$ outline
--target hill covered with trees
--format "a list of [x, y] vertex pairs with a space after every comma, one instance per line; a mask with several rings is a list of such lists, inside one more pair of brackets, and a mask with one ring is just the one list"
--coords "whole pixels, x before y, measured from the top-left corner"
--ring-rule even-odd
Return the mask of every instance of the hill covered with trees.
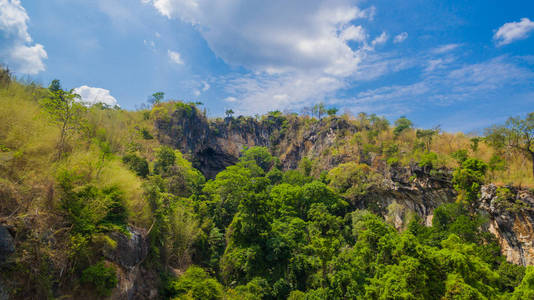
[[302, 114], [276, 112], [254, 117], [234, 116], [229, 110], [226, 118], [208, 118], [199, 104], [164, 100], [164, 95], [156, 92], [150, 108], [133, 111], [102, 105], [84, 106], [72, 92], [63, 90], [59, 81], [53, 81], [48, 88], [15, 80], [5, 69], [0, 76], [0, 297], [17, 299], [93, 299], [110, 297], [116, 299], [522, 299], [534, 299], [534, 229], [533, 163], [534, 112], [490, 128], [481, 136], [442, 132], [439, 128], [418, 129], [404, 116], [393, 123], [374, 115], [338, 115], [337, 110], [319, 105], [305, 110]]

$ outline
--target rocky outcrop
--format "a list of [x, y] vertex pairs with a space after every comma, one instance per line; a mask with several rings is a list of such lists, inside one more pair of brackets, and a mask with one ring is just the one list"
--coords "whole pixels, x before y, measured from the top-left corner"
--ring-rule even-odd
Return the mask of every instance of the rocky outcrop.
[[[303, 157], [315, 158], [320, 156], [333, 145], [338, 137], [354, 133], [358, 131], [356, 127], [342, 118], [330, 118], [319, 120], [308, 119], [307, 123], [301, 119], [291, 116], [272, 114], [261, 118], [243, 117], [209, 120], [193, 106], [186, 109], [181, 105], [169, 115], [156, 119], [155, 124], [158, 139], [162, 143], [178, 149], [192, 160], [194, 167], [198, 169], [208, 178], [214, 178], [216, 174], [228, 166], [236, 163], [242, 150], [246, 147], [261, 146], [269, 148], [274, 155], [280, 157], [282, 165], [286, 169], [295, 168]], [[330, 155], [324, 155], [326, 163], [333, 166], [341, 162], [341, 158]]]
[[488, 230], [496, 236], [501, 246], [502, 252], [507, 258], [507, 260], [516, 264], [527, 265], [534, 265], [534, 195], [529, 191], [512, 187], [499, 188], [492, 184], [481, 187], [481, 197], [478, 203], [478, 209], [489, 214], [490, 221]]
[[142, 267], [141, 265], [148, 255], [148, 245], [144, 233], [136, 229], [129, 227], [127, 234], [120, 232], [112, 232], [107, 235], [117, 244], [113, 247], [103, 249], [102, 254], [110, 261], [117, 265], [117, 273], [119, 281], [118, 287], [113, 291], [112, 299], [155, 299], [157, 296], [157, 287], [158, 277]]
[[449, 170], [444, 169], [440, 170], [436, 170], [431, 173], [415, 164], [408, 167], [390, 167], [384, 164], [377, 169], [384, 175], [384, 179], [382, 186], [369, 191], [362, 201], [354, 208], [371, 210], [376, 213], [384, 216], [386, 220], [400, 230], [404, 229], [408, 222], [416, 215], [426, 222], [424, 223], [429, 227], [432, 223], [433, 210], [442, 204], [454, 201], [456, 197], [456, 193], [451, 183], [451, 175]]
[[[352, 203], [355, 208], [368, 209], [382, 215], [398, 229], [402, 230], [414, 215], [421, 217], [427, 225], [431, 225], [434, 209], [444, 203], [456, 201], [456, 193], [452, 186], [450, 170], [427, 170], [416, 165], [408, 167], [391, 167], [375, 157], [351, 153], [353, 146], [345, 148], [342, 155], [330, 152], [334, 145], [338, 147], [360, 130], [344, 118], [330, 117], [319, 120], [293, 117], [292, 115], [270, 114], [261, 118], [244, 117], [209, 120], [196, 107], [180, 104], [171, 114], [156, 120], [155, 125], [160, 142], [181, 150], [207, 178], [214, 178], [216, 174], [228, 166], [237, 162], [241, 151], [244, 147], [259, 146], [268, 147], [275, 156], [279, 157], [285, 170], [296, 168], [303, 157], [316, 158], [322, 165], [322, 169], [329, 169], [341, 163], [355, 159], [355, 157], [377, 170], [384, 177], [383, 185], [368, 192], [366, 196], [357, 203]], [[509, 187], [510, 194], [503, 198], [496, 185], [483, 186], [481, 197], [474, 207], [489, 218], [489, 225], [487, 229], [495, 235], [501, 244], [503, 253], [509, 261], [524, 265], [534, 265], [534, 196], [529, 191]]]
[[9, 231], [7, 227], [0, 225], [0, 264], [6, 262], [8, 258], [11, 254], [15, 252], [15, 243], [14, 239], [12, 235]]
[[116, 263], [125, 269], [132, 269], [142, 262], [146, 257], [148, 253], [148, 246], [146, 241], [141, 232], [138, 231], [132, 228], [128, 228], [128, 235], [120, 232], [113, 232], [108, 235], [110, 238], [116, 242], [116, 246], [111, 249], [105, 249], [102, 254], [108, 259]]

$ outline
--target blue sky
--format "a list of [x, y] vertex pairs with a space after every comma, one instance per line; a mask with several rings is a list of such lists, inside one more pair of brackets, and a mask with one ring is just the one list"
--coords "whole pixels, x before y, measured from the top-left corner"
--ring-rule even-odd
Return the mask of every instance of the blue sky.
[[318, 0], [269, 1], [247, 0], [0, 0], [0, 62], [7, 65], [19, 76], [26, 76], [46, 86], [54, 78], [60, 79], [65, 88], [74, 88], [87, 101], [117, 102], [123, 108], [134, 109], [144, 103], [153, 92], [164, 91], [167, 99], [204, 102], [210, 116], [222, 115], [228, 107], [241, 114], [252, 115], [278, 109], [292, 111], [321, 102], [353, 114], [360, 112], [375, 113], [393, 120], [405, 114], [419, 127], [441, 126], [448, 131], [476, 131], [495, 123], [504, 122], [507, 117], [534, 111], [534, 1], [480, 1], [384, 0], [378, 1]]

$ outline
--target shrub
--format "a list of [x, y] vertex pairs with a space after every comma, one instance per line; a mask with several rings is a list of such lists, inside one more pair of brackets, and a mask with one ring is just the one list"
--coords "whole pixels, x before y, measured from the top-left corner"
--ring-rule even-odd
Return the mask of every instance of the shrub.
[[141, 129], [141, 133], [142, 137], [146, 140], [150, 140], [154, 138], [153, 137], [149, 131], [145, 128], [143, 128]]
[[172, 280], [167, 284], [166, 289], [168, 293], [171, 297], [176, 297], [185, 296], [186, 299], [197, 299], [208, 300], [221, 299], [223, 295], [223, 289], [221, 284], [214, 279], [209, 277], [207, 273], [202, 268], [194, 266], [190, 266], [185, 273], [176, 280]]
[[465, 200], [469, 202], [476, 200], [479, 196], [481, 186], [484, 182], [484, 178], [488, 167], [483, 161], [477, 159], [471, 158], [463, 162], [461, 167], [455, 170], [453, 174], [453, 178], [452, 182], [455, 188], [459, 193], [458, 200], [462, 201]]
[[419, 162], [419, 166], [425, 168], [431, 169], [436, 166], [436, 161], [437, 163], [438, 158], [437, 154], [433, 152], [424, 153]]
[[175, 164], [176, 156], [173, 149], [167, 146], [162, 146], [164, 147], [161, 147], [157, 154], [157, 159], [154, 166], [154, 173], [157, 174], [162, 174], [166, 172], [170, 166], [174, 165]]
[[123, 163], [124, 163], [128, 166], [130, 170], [134, 171], [137, 175], [144, 178], [145, 177], [149, 174], [149, 169], [147, 160], [138, 156], [135, 154], [131, 153], [126, 155], [122, 158]]
[[96, 264], [89, 267], [83, 271], [82, 276], [82, 283], [90, 284], [94, 287], [98, 295], [103, 296], [107, 296], [111, 295], [112, 290], [117, 286], [118, 281], [115, 269], [112, 267], [106, 266], [105, 262], [100, 262]]

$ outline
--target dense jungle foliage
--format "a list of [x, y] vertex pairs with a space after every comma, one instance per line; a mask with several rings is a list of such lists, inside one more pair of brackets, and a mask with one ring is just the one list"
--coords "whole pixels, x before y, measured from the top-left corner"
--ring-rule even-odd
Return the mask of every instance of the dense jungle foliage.
[[[121, 268], [101, 254], [117, 246], [110, 233], [130, 235], [132, 229], [143, 231], [149, 242], [147, 257], [140, 263], [143, 268], [157, 275], [154, 283], [163, 299], [534, 299], [534, 267], [523, 267], [506, 262], [493, 235], [484, 230], [488, 218], [478, 213], [471, 204], [479, 198], [480, 186], [487, 182], [532, 186], [534, 182], [530, 164], [531, 136], [520, 136], [534, 129], [534, 114], [512, 120], [504, 126], [490, 128], [484, 136], [445, 133], [436, 129], [416, 130], [408, 119], [402, 117], [393, 124], [373, 115], [341, 116], [362, 129], [356, 134], [338, 142], [327, 155], [364, 149], [359, 154], [378, 156], [390, 166], [401, 166], [413, 163], [438, 173], [445, 169], [454, 170], [452, 183], [459, 194], [457, 200], [435, 209], [431, 227], [415, 215], [408, 217], [404, 230], [399, 231], [370, 204], [366, 210], [354, 209], [366, 194], [381, 187], [384, 175], [358, 158], [325, 170], [318, 160], [302, 158], [297, 169], [283, 170], [279, 159], [263, 146], [244, 149], [237, 163], [228, 167], [209, 181], [192, 165], [190, 156], [159, 143], [153, 122], [176, 109], [199, 110], [193, 103], [155, 101], [151, 108], [132, 111], [102, 105], [84, 106], [56, 80], [47, 89], [33, 83], [23, 83], [5, 74], [0, 77], [0, 219], [15, 232], [16, 250], [7, 261], [0, 264], [2, 279], [12, 298], [104, 298], [111, 295], [120, 278]], [[304, 115], [271, 113], [285, 120], [311, 123], [336, 117], [337, 111], [316, 107], [317, 114]]]

